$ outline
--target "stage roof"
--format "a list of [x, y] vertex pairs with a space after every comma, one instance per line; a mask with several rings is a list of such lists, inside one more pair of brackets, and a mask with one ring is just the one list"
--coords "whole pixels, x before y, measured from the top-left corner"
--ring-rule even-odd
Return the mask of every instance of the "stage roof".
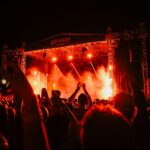
[[71, 45], [81, 44], [84, 43], [100, 41], [105, 41], [106, 37], [106, 35], [104, 34], [85, 34], [69, 33], [60, 33], [42, 40], [36, 42], [28, 45], [27, 44], [26, 51], [30, 51], [44, 49], [60, 47]]

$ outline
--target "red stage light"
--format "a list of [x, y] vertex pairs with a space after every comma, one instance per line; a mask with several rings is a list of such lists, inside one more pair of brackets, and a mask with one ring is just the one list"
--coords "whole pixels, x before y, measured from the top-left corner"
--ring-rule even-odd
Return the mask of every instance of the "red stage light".
[[32, 73], [35, 75], [37, 75], [37, 71], [36, 70]]
[[108, 65], [110, 66], [108, 67], [110, 72], [112, 69], [112, 65]]
[[73, 60], [73, 56], [71, 55], [69, 55], [68, 58], [69, 61]]
[[56, 62], [57, 60], [57, 58], [56, 57], [52, 57], [52, 62]]
[[52, 85], [52, 90], [56, 90], [56, 84], [54, 82]]
[[87, 56], [88, 59], [91, 59], [92, 58], [92, 54], [90, 53], [88, 53]]

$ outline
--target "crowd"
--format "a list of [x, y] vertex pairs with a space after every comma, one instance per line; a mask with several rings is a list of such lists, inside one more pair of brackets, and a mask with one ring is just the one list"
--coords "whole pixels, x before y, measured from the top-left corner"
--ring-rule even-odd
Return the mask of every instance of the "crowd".
[[[110, 149], [121, 150], [146, 150], [150, 149], [149, 143], [150, 135], [150, 109], [142, 91], [137, 87], [135, 83], [131, 83], [133, 93], [131, 94], [122, 91], [115, 95], [112, 100], [98, 100], [93, 102], [86, 88], [86, 84], [79, 82], [73, 93], [66, 99], [61, 97], [61, 91], [52, 89], [50, 98], [47, 91], [44, 87], [41, 91], [41, 94], [35, 95], [28, 81], [17, 65], [12, 63], [8, 67], [9, 71], [3, 73], [11, 85], [14, 95], [14, 100], [10, 102], [0, 100], [0, 150], [93, 150], [106, 150]], [[77, 94], [82, 88], [83, 92], [77, 96]]]

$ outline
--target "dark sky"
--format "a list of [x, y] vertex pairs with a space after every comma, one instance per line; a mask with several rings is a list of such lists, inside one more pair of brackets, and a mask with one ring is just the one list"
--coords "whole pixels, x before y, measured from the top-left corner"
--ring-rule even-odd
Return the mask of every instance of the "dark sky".
[[149, 11], [148, 4], [142, 0], [140, 2], [136, 2], [132, 3], [124, 1], [116, 2], [110, 2], [108, 0], [104, 2], [100, 0], [96, 2], [94, 0], [90, 1], [74, 1], [70, 0], [69, 2], [60, 0], [52, 0], [54, 1], [49, 0], [49, 2], [41, 0], [41, 2], [31, 1], [30, 2], [26, 1], [16, 2], [18, 1], [10, 2], [6, 0], [5, 1], [1, 0], [0, 3], [0, 47], [6, 44], [10, 47], [19, 46], [22, 41], [28, 42], [27, 44], [41, 40], [55, 34], [64, 32], [75, 33], [105, 33], [108, 26], [111, 26], [113, 31], [117, 32], [122, 31], [126, 29], [132, 29], [136, 26], [139, 21], [145, 21], [149, 24]]

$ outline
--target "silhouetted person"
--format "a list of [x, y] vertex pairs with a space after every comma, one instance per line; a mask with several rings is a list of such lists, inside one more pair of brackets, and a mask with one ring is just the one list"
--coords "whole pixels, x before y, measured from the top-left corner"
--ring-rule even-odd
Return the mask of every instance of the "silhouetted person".
[[[91, 105], [92, 107], [92, 101], [90, 96], [87, 90], [86, 91], [86, 87], [85, 84], [82, 84], [79, 82], [76, 89], [73, 94], [72, 94], [68, 100], [68, 101], [72, 103], [73, 106], [75, 106], [73, 112], [78, 120], [81, 121], [84, 115], [88, 108], [90, 108]], [[84, 93], [82, 93], [78, 96], [77, 101], [78, 101], [78, 105], [75, 103], [73, 103], [75, 100], [76, 95], [82, 86]]]
[[125, 116], [132, 124], [137, 114], [137, 110], [138, 111], [136, 106], [135, 105], [134, 97], [133, 96], [129, 94], [124, 92], [121, 92], [119, 93], [115, 96], [113, 101], [114, 103], [114, 107], [122, 113], [123, 113], [124, 117]]
[[145, 97], [144, 92], [142, 92], [140, 88], [137, 84], [133, 82], [132, 85], [134, 95], [135, 99], [135, 103], [138, 109], [138, 112], [136, 117], [133, 123], [133, 127], [136, 139], [136, 143], [137, 143], [138, 150], [147, 150], [148, 146], [149, 148], [150, 131], [150, 119], [149, 121], [148, 117], [147, 106], [148, 108], [147, 102]]
[[50, 107], [51, 103], [50, 105], [50, 101], [46, 88], [42, 88], [41, 93], [40, 101], [41, 105], [43, 105], [47, 107], [47, 108]]
[[111, 150], [109, 149], [118, 150], [133, 150], [133, 142], [132, 129], [130, 124], [126, 118], [118, 111], [111, 106], [99, 106], [95, 105], [91, 107], [85, 115], [83, 119], [81, 130], [81, 139], [83, 150]]

